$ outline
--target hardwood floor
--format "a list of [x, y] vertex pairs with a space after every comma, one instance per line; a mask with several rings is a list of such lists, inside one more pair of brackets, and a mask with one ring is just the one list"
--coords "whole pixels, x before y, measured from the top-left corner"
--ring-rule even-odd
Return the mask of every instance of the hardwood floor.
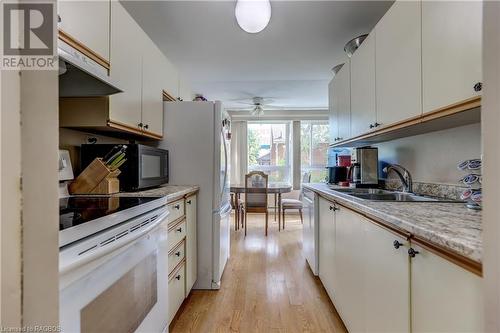
[[232, 227], [231, 244], [231, 256], [223, 274], [222, 287], [219, 291], [202, 291], [194, 290], [181, 308], [176, 318], [170, 326], [170, 332], [342, 332], [346, 330], [318, 278], [314, 277], [302, 255], [302, 228], [299, 215], [287, 215], [286, 229], [280, 232], [272, 214], [270, 214], [269, 236], [264, 237], [264, 216], [260, 215], [249, 215], [247, 238], [244, 238], [244, 229], [235, 232]]

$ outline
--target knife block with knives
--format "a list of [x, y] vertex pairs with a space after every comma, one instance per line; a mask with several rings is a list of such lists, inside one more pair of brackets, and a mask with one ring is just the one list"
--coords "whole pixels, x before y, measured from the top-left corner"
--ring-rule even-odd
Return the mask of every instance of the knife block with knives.
[[111, 194], [119, 192], [119, 181], [117, 177], [121, 172], [116, 168], [113, 170], [106, 165], [101, 158], [96, 158], [93, 162], [89, 164], [69, 186], [69, 190], [70, 194]]

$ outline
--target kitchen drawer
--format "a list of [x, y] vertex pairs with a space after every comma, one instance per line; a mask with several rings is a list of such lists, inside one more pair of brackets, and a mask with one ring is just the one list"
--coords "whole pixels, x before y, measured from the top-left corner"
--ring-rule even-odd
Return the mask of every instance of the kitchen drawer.
[[186, 234], [186, 220], [183, 220], [179, 223], [177, 223], [170, 227], [169, 228], [168, 236], [169, 252], [173, 249], [174, 246], [178, 244], [181, 240], [185, 238]]
[[172, 320], [185, 299], [185, 263], [183, 263], [170, 277], [168, 285], [168, 307], [169, 325]]
[[185, 257], [185, 241], [182, 241], [179, 245], [172, 250], [168, 257], [168, 269], [169, 275]]
[[183, 199], [170, 203], [167, 205], [170, 213], [169, 218], [169, 222], [174, 222], [185, 214], [185, 210], [184, 199]]

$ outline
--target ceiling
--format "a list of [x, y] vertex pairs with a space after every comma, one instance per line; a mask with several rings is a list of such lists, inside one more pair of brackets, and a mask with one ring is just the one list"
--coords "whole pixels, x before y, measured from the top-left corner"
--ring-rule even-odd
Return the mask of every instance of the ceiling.
[[347, 59], [343, 49], [346, 42], [361, 34], [368, 33], [391, 5], [393, 1], [271, 1], [272, 16], [268, 27], [258, 34], [248, 34], [239, 28], [234, 15], [235, 1], [121, 1], [129, 12], [158, 46], [189, 80], [195, 93], [200, 93], [211, 100], [222, 100], [227, 108], [240, 108], [245, 106], [233, 100], [257, 96], [274, 99], [273, 105], [288, 109], [311, 109], [326, 108], [328, 104], [327, 86], [332, 77], [331, 68]]

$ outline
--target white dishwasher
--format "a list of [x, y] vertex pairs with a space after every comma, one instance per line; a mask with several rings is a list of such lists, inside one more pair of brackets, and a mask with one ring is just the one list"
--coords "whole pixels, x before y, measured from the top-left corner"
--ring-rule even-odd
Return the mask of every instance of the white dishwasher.
[[306, 188], [302, 188], [302, 193], [301, 198], [303, 205], [303, 216], [304, 220], [303, 227], [303, 253], [314, 275], [317, 276], [319, 271], [319, 262], [318, 258], [319, 254], [319, 234], [318, 221], [319, 223], [318, 213], [316, 209], [318, 206], [318, 199], [316, 193]]

